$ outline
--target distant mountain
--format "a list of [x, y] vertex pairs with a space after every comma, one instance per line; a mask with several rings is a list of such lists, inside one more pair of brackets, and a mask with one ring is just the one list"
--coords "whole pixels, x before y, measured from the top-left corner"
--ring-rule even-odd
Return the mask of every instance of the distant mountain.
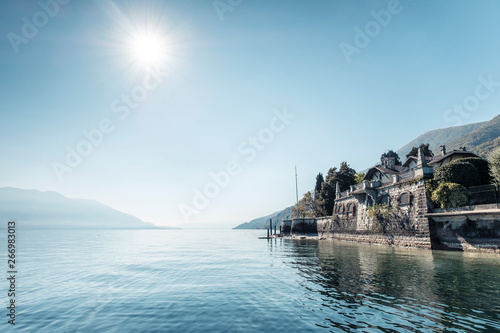
[[[419, 147], [422, 143], [426, 144], [429, 143], [431, 148], [436, 155], [440, 154], [440, 146], [445, 144], [448, 151], [464, 147], [480, 156], [484, 157], [495, 148], [500, 147], [500, 114], [490, 121], [446, 128], [429, 131], [410, 142], [396, 151], [403, 161], [406, 159], [406, 155], [410, 152], [412, 147]], [[281, 211], [276, 212], [267, 216], [255, 219], [249, 222], [241, 224], [233, 229], [266, 229], [269, 224], [269, 219], [273, 218], [273, 225], [279, 225], [283, 219], [289, 219], [291, 214], [291, 206]]]
[[20, 227], [25, 228], [58, 229], [153, 229], [157, 228], [154, 224], [145, 222], [136, 217], [111, 208], [94, 200], [76, 199], [70, 199], [56, 192], [47, 191], [29, 190], [8, 187], [0, 188], [0, 221], [17, 220]]
[[422, 143], [426, 144], [429, 143], [435, 154], [440, 154], [440, 145], [447, 145], [451, 142], [460, 138], [474, 131], [488, 123], [489, 122], [480, 122], [471, 124], [440, 129], [438, 129], [427, 132], [399, 149], [395, 152], [401, 157], [402, 161], [406, 160], [406, 155], [411, 151], [412, 147], [419, 147]]
[[447, 148], [452, 149], [457, 149], [460, 147], [464, 147], [480, 156], [485, 157], [494, 149], [500, 146], [500, 115], [485, 123], [480, 127], [469, 133], [459, 137], [447, 144]]
[[500, 115], [489, 121], [476, 123], [460, 126], [439, 129], [427, 132], [396, 151], [403, 161], [405, 160], [406, 154], [410, 151], [412, 147], [417, 147], [423, 143], [429, 143], [431, 148], [436, 155], [441, 154], [440, 145], [446, 145], [447, 151], [464, 147], [480, 156], [484, 157], [495, 148], [500, 146]]
[[276, 226], [279, 228], [279, 226], [284, 219], [290, 219], [292, 206], [290, 206], [282, 210], [266, 216], [255, 219], [237, 226], [233, 229], [265, 229], [269, 227], [269, 219], [272, 219], [272, 223], [273, 227]]

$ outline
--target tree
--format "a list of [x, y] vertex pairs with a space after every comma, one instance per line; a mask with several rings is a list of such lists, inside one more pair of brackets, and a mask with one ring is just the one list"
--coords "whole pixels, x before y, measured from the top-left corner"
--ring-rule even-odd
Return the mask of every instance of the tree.
[[383, 163], [386, 158], [394, 157], [395, 159], [395, 165], [402, 165], [400, 158], [398, 154], [392, 150], [389, 150], [389, 151], [382, 154], [380, 159], [382, 163]]
[[355, 179], [356, 173], [357, 172], [346, 163], [348, 162], [342, 162], [339, 170], [337, 173], [337, 177], [336, 181], [338, 181], [340, 186], [340, 190], [343, 191], [348, 190], [351, 185], [355, 185], [356, 183]]
[[413, 147], [410, 152], [406, 155], [406, 158], [413, 156], [417, 157], [418, 153], [418, 148], [421, 148], [424, 155], [424, 156], [429, 157], [433, 157], [434, 155], [434, 153], [430, 150], [428, 142], [427, 144], [423, 144], [423, 143], [418, 147]]
[[467, 205], [469, 202], [470, 192], [464, 187], [459, 184], [453, 183], [441, 183], [438, 187], [433, 193], [431, 199], [435, 202], [439, 204], [441, 208], [461, 207]]
[[492, 180], [492, 178], [490, 175], [490, 166], [488, 161], [482, 158], [478, 157], [465, 157], [467, 158], [462, 158], [455, 160], [449, 163], [454, 163], [467, 162], [472, 164], [477, 170], [479, 174], [480, 180], [480, 184], [483, 185], [490, 184]]
[[347, 164], [347, 162], [342, 162], [337, 172], [337, 167], [330, 168], [327, 174], [325, 181], [322, 185], [320, 193], [320, 197], [324, 206], [323, 206], [327, 216], [332, 215], [336, 191], [336, 183], [339, 182], [340, 191], [345, 191], [352, 185], [356, 184], [355, 176], [356, 178], [356, 171]]
[[324, 183], [324, 179], [322, 173], [319, 173], [316, 178], [316, 183], [314, 192], [315, 196], [315, 197], [320, 193], [322, 184]]
[[478, 171], [474, 165], [468, 162], [464, 162], [456, 161], [437, 168], [434, 173], [434, 179], [438, 184], [449, 183], [454, 183], [459, 184], [465, 187], [475, 186], [480, 184], [481, 182], [480, 176]]
[[356, 184], [360, 184], [363, 180], [364, 176], [365, 178], [365, 173], [361, 172], [362, 173], [356, 173], [355, 178]]
[[320, 193], [320, 199], [322, 200], [324, 207], [323, 205], [325, 211], [328, 216], [332, 215], [334, 203], [336, 189], [336, 185], [335, 180], [337, 176], [337, 167], [332, 167], [334, 168], [330, 168], [326, 176], [325, 182], [322, 185]]
[[491, 152], [488, 156], [488, 160], [490, 164], [490, 174], [492, 178], [492, 183], [496, 185], [500, 185], [500, 147]]
[[293, 207], [292, 210], [293, 215], [300, 218], [308, 218], [312, 217], [325, 216], [325, 213], [321, 205], [319, 200], [314, 199], [312, 193], [310, 192], [305, 193], [303, 198], [299, 201], [298, 205]]

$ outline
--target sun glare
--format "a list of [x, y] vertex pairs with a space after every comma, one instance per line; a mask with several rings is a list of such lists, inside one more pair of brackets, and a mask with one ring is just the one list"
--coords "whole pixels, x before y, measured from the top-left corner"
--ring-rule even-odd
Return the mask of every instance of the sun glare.
[[163, 61], [165, 61], [166, 54], [165, 45], [165, 41], [160, 36], [156, 35], [143, 33], [144, 34], [138, 34], [132, 38], [131, 47], [131, 52], [135, 62], [136, 61], [141, 65], [147, 68], [154, 67], [161, 65]]

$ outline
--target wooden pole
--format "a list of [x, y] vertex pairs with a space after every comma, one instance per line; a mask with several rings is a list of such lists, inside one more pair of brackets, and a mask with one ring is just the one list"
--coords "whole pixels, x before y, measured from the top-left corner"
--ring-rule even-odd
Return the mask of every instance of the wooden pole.
[[267, 229], [267, 236], [268, 240], [270, 235], [269, 234], [269, 229]]
[[282, 233], [282, 226], [280, 224], [280, 236]]
[[274, 235], [276, 235], [277, 227], [275, 224], [274, 229]]
[[269, 227], [271, 234], [272, 236], [272, 220], [271, 218], [269, 222], [270, 224], [269, 223], [270, 229]]

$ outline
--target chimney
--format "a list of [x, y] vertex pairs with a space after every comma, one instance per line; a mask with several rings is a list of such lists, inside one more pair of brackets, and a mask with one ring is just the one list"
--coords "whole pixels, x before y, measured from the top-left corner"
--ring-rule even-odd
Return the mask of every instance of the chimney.
[[446, 155], [446, 149], [445, 145], [441, 145], [440, 148], [441, 146], [441, 151], [442, 155]]
[[395, 164], [396, 162], [395, 157], [389, 157], [388, 160], [388, 166], [386, 166], [390, 169], [395, 169]]

